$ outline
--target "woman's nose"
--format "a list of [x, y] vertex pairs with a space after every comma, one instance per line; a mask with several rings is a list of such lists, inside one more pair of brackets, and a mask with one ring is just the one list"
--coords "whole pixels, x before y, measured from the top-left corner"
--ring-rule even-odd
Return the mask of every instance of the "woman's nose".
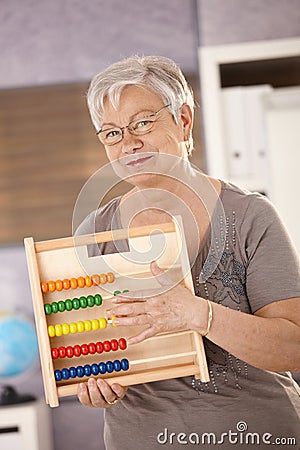
[[141, 137], [131, 134], [128, 129], [124, 129], [123, 134], [123, 138], [121, 142], [122, 146], [122, 152], [128, 154], [133, 153], [143, 147], [143, 141], [139, 138]]

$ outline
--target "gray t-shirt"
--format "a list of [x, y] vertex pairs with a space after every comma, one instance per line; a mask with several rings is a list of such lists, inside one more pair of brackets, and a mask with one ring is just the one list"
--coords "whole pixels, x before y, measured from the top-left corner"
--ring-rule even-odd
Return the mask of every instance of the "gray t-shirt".
[[[187, 377], [138, 385], [130, 387], [124, 399], [105, 411], [105, 442], [108, 450], [151, 450], [161, 448], [180, 449], [184, 446], [190, 448], [198, 447], [227, 449], [232, 448], [265, 448], [271, 444], [286, 448], [288, 442], [291, 447], [300, 449], [300, 389], [288, 373], [276, 373], [258, 369], [237, 358], [204, 337], [206, 352], [210, 375], [210, 383], [202, 383], [191, 377]], [[225, 218], [214, 217], [215, 224], [224, 238], [224, 250], [218, 266], [205, 282], [200, 282], [201, 277], [210, 267], [209, 249], [212, 235], [208, 232], [201, 246], [201, 250], [192, 269], [192, 274], [196, 295], [236, 310], [251, 314], [267, 304], [283, 299], [300, 296], [300, 271], [298, 257], [285, 228], [272, 204], [262, 195], [242, 190], [228, 183], [222, 182], [221, 199], [225, 213]], [[77, 234], [84, 234], [119, 227], [116, 210], [121, 199], [115, 199], [88, 217], [78, 229]], [[107, 244], [100, 249], [104, 253], [116, 251]]]

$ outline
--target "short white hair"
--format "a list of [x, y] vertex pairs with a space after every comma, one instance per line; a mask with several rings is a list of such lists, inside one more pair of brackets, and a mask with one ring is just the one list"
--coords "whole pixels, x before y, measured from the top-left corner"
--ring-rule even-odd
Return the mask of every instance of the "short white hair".
[[[88, 106], [92, 121], [97, 131], [101, 128], [101, 124], [105, 99], [108, 98], [113, 107], [117, 109], [122, 91], [127, 85], [132, 85], [145, 87], [153, 91], [161, 97], [165, 105], [169, 105], [169, 110], [173, 116], [176, 123], [178, 123], [178, 115], [180, 107], [184, 104], [188, 104], [193, 112], [194, 108], [194, 98], [192, 90], [178, 65], [172, 60], [168, 58], [160, 56], [133, 56], [124, 59], [111, 65], [92, 79], [87, 94], [87, 98]], [[191, 153], [193, 147], [193, 139], [191, 134], [189, 140], [189, 148]]]

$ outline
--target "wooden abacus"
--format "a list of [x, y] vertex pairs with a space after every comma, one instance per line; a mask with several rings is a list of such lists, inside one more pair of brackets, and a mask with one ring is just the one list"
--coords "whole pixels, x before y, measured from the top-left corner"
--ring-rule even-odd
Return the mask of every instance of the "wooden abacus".
[[[112, 305], [111, 300], [116, 293], [159, 287], [158, 283], [150, 273], [150, 260], [134, 261], [130, 256], [133, 249], [143, 254], [147, 253], [150, 238], [151, 244], [155, 248], [157, 239], [163, 235], [165, 243], [156, 260], [160, 266], [175, 278], [179, 276], [182, 283], [193, 292], [193, 286], [180, 218], [176, 217], [171, 223], [104, 232], [82, 236], [65, 238], [35, 243], [32, 237], [24, 239], [33, 301], [46, 401], [52, 407], [60, 406], [58, 398], [76, 394], [79, 383], [91, 377], [101, 377], [111, 384], [115, 382], [124, 386], [192, 375], [207, 383], [209, 378], [202, 338], [199, 333], [189, 330], [160, 334], [141, 343], [127, 346], [127, 339], [141, 331], [142, 327], [130, 327], [114, 326], [113, 319], [108, 317]], [[129, 252], [88, 257], [88, 245], [126, 239], [129, 246]]]

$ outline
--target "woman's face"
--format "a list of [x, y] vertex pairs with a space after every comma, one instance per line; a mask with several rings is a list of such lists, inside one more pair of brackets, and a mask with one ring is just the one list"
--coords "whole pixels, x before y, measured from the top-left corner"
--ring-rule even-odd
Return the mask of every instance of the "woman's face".
[[151, 171], [164, 174], [164, 160], [169, 158], [163, 155], [171, 155], [181, 159], [187, 159], [187, 153], [185, 142], [190, 136], [192, 124], [192, 114], [190, 109], [186, 104], [181, 108], [177, 125], [173, 116], [165, 106], [162, 99], [154, 92], [142, 87], [128, 86], [123, 89], [118, 106], [116, 110], [107, 99], [104, 105], [103, 119], [101, 126], [106, 129], [116, 126], [121, 128], [126, 126], [137, 119], [141, 119], [162, 109], [157, 115], [157, 119], [149, 132], [143, 135], [133, 135], [126, 127], [123, 133], [123, 140], [113, 145], [106, 145], [105, 149], [108, 157], [118, 175], [135, 185], [153, 184], [153, 175]]

